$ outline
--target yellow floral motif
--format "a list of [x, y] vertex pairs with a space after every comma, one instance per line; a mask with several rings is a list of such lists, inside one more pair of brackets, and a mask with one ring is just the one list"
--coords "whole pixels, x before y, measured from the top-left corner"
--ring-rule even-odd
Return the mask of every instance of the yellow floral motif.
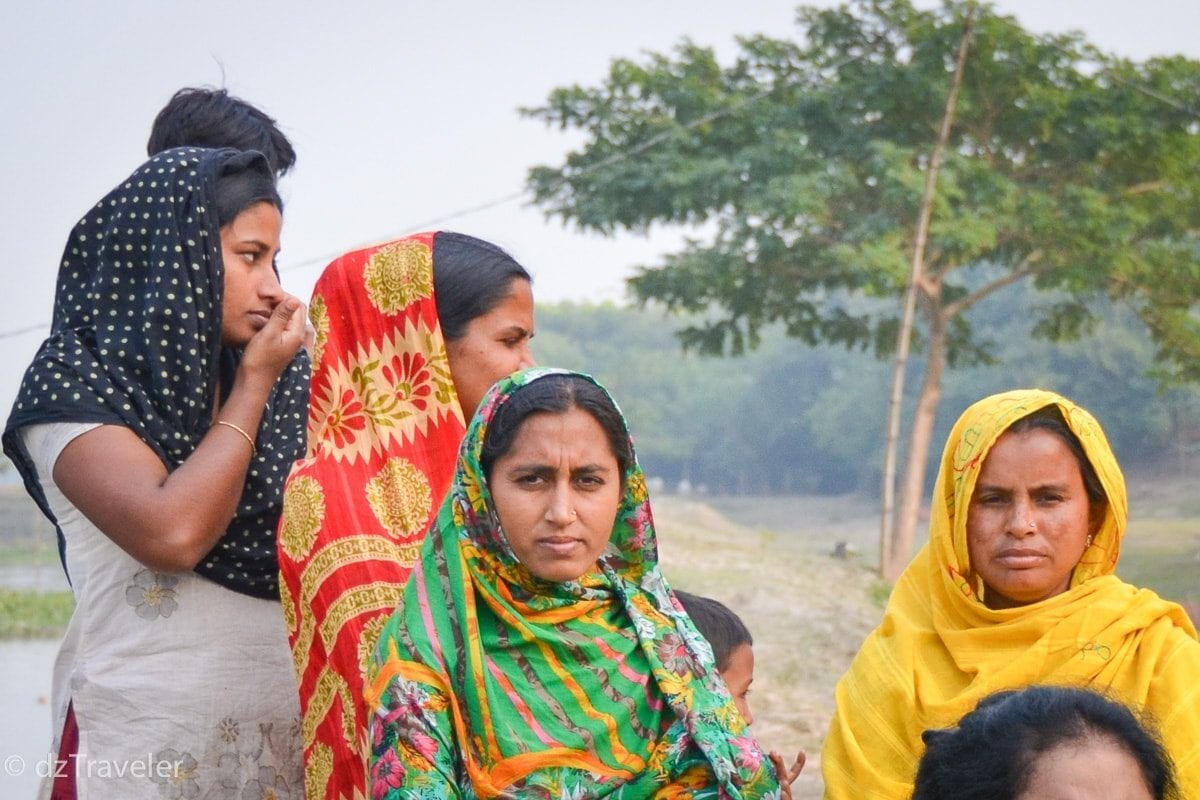
[[279, 542], [282, 549], [291, 559], [298, 560], [304, 558], [311, 549], [316, 539], [316, 535], [322, 524], [325, 511], [323, 491], [319, 483], [311, 477], [303, 476], [297, 478], [289, 484], [284, 494]]
[[431, 249], [419, 242], [406, 240], [382, 248], [370, 258], [364, 270], [364, 281], [369, 299], [375, 307], [385, 314], [395, 314], [418, 299], [431, 295], [433, 280]]
[[309, 319], [315, 330], [315, 335], [312, 359], [312, 363], [315, 368], [319, 365], [330, 330], [330, 322], [326, 304], [323, 297], [316, 295], [312, 299], [309, 309]]
[[279, 586], [281, 607], [288, 633], [290, 634], [295, 633], [297, 626], [297, 620], [294, 600], [289, 589], [286, 581], [280, 579]]
[[484, 514], [487, 510], [487, 505], [482, 494], [482, 487], [475, 475], [469, 473], [464, 476], [463, 482], [466, 495], [472, 510], [478, 514]]
[[313, 749], [311, 756], [307, 759], [305, 773], [305, 797], [312, 798], [320, 798], [325, 796], [325, 790], [333, 770], [333, 757], [331, 748], [323, 744], [317, 744]]
[[634, 504], [640, 505], [648, 499], [648, 493], [643, 472], [639, 471], [629, 480], [628, 490]]
[[375, 516], [394, 538], [406, 538], [421, 532], [427, 520], [432, 500], [432, 493], [425, 475], [408, 460], [398, 457], [389, 459], [379, 473], [366, 483], [366, 497]]
[[461, 415], [453, 390], [444, 342], [439, 327], [427, 328], [423, 320], [414, 320], [397, 329], [384, 342], [366, 341], [345, 356], [345, 362], [327, 364], [323, 372], [324, 380], [314, 384], [309, 414], [309, 454], [354, 463], [390, 446], [392, 441], [405, 442], [427, 432], [431, 424]]
[[365, 624], [358, 645], [358, 655], [360, 667], [363, 676], [364, 684], [368, 683], [367, 668], [371, 661], [381, 633], [389, 618], [386, 614], [372, 619]]

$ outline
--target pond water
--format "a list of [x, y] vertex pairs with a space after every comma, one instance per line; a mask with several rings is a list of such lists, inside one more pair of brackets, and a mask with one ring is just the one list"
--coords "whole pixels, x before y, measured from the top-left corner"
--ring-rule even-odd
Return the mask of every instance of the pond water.
[[0, 796], [6, 800], [27, 800], [35, 797], [40, 780], [37, 774], [39, 763], [44, 771], [51, 741], [50, 700], [52, 668], [59, 644], [58, 640], [0, 640], [0, 759]]

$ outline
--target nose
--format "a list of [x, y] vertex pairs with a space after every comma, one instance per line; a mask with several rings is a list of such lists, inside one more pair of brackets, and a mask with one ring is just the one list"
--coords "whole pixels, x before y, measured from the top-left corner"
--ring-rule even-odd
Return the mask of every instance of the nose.
[[536, 366], [536, 361], [528, 344], [527, 343], [522, 346], [521, 353], [521, 359], [519, 365], [519, 369], [526, 369]]
[[1037, 527], [1035, 510], [1029, 501], [1020, 500], [1014, 503], [1009, 527], [1013, 535], [1024, 537], [1036, 533]]
[[754, 718], [748, 704], [744, 698], [739, 698], [734, 702], [744, 720], [748, 726], [753, 725]]
[[561, 527], [565, 527], [575, 520], [577, 513], [574, 509], [569, 488], [562, 484], [558, 484], [548, 499], [548, 506], [546, 512], [546, 519], [553, 524]]
[[273, 309], [275, 305], [282, 301], [285, 294], [277, 275], [273, 269], [271, 270], [264, 270], [265, 274], [258, 286], [258, 293], [261, 298], [268, 301]]

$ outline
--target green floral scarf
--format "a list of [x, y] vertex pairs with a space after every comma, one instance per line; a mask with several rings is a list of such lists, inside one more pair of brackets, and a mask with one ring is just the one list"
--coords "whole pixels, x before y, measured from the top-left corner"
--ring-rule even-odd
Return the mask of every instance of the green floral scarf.
[[710, 647], [676, 602], [658, 564], [657, 543], [643, 474], [635, 459], [627, 471], [621, 503], [608, 547], [595, 570], [574, 581], [554, 584], [536, 578], [517, 561], [500, 527], [479, 459], [490, 419], [514, 391], [557, 370], [535, 369], [515, 374], [494, 386], [468, 428], [451, 487], [406, 588], [403, 604], [383, 630], [366, 695], [372, 712], [372, 798], [512, 797], [579, 798], [605, 797], [740, 798], [778, 797], [779, 786], [770, 763], [748, 730], [718, 674]]

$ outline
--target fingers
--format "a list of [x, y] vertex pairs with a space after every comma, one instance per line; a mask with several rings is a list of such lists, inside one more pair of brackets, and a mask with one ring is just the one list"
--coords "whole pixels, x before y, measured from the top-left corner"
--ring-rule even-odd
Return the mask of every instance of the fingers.
[[307, 316], [303, 312], [303, 303], [294, 296], [287, 295], [275, 307], [267, 324], [260, 333], [265, 334], [269, 340], [277, 339], [287, 345], [295, 344], [298, 348], [304, 337], [304, 332]]
[[768, 755], [776, 772], [779, 782], [781, 791], [780, 795], [782, 800], [792, 800], [791, 782], [795, 779], [795, 775], [790, 775], [784, 766], [782, 757], [778, 752], [772, 751]]
[[242, 366], [250, 370], [263, 370], [277, 377], [281, 370], [290, 362], [303, 343], [306, 320], [303, 303], [293, 296], [287, 294], [275, 307], [263, 328], [255, 334], [245, 349]]
[[806, 762], [806, 752], [800, 749], [794, 763], [790, 767], [786, 767], [782, 756], [776, 751], [770, 751], [769, 756], [779, 777], [781, 783], [785, 783], [790, 784], [799, 776]]
[[285, 335], [300, 342], [304, 340], [307, 321], [307, 316], [304, 312], [304, 305], [299, 299], [289, 295], [277, 306], [275, 314], [284, 313], [287, 317]]

